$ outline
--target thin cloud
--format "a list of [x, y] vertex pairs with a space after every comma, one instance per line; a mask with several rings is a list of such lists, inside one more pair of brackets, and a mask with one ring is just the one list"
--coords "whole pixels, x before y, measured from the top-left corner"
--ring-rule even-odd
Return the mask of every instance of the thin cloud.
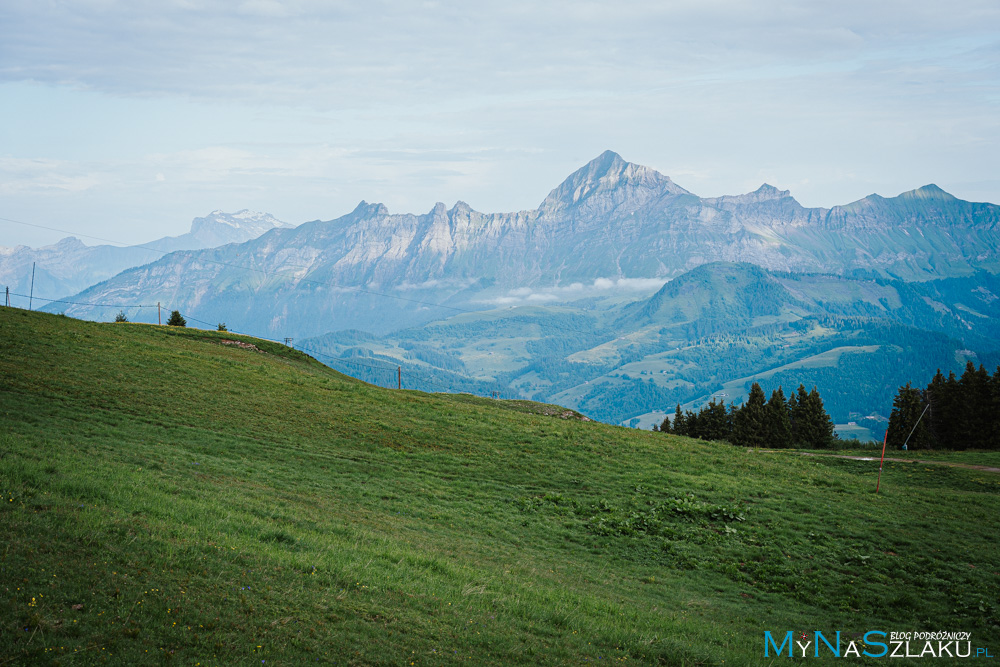
[[806, 206], [833, 206], [876, 192], [891, 195], [932, 181], [968, 199], [1000, 201], [1000, 178], [991, 176], [1000, 140], [1000, 7], [994, 0], [965, 0], [947, 6], [927, 0], [816, 2], [706, 0], [600, 2], [503, 0], [429, 2], [292, 0], [41, 0], [0, 3], [0, 89], [9, 110], [0, 109], [0, 158], [27, 161], [2, 172], [5, 209], [44, 223], [59, 215], [92, 227], [114, 225], [120, 215], [165, 230], [215, 208], [268, 210], [284, 220], [329, 219], [346, 213], [361, 199], [384, 202], [394, 212], [425, 212], [437, 201], [463, 200], [482, 212], [532, 209], [568, 174], [607, 148], [666, 174], [697, 195], [713, 196], [751, 191], [765, 181], [791, 191]]
[[522, 287], [509, 290], [498, 296], [479, 302], [484, 304], [504, 306], [564, 302], [590, 297], [626, 294], [646, 294], [659, 290], [667, 281], [663, 279], [631, 278], [605, 278], [601, 277], [588, 284], [577, 282], [566, 285], [543, 288]]

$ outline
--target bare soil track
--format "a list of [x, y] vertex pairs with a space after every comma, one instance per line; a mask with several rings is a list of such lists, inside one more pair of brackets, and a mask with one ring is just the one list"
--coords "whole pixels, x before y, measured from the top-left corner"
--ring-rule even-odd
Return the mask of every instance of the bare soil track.
[[[987, 466], [953, 462], [895, 458], [886, 457], [884, 461], [919, 464], [947, 466], [991, 472], [996, 473], [1000, 473], [1000, 468]], [[824, 454], [809, 452], [798, 452], [790, 450], [756, 450], [762, 453], [781, 453], [798, 454], [804, 456], [819, 456], [846, 459], [865, 461], [876, 461], [880, 459], [880, 456], [869, 457], [863, 456], [828, 454]]]

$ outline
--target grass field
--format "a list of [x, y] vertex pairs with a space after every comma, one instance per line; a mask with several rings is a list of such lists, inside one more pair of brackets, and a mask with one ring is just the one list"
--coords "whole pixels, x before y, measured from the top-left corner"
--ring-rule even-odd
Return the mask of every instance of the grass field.
[[572, 664], [614, 662], [672, 665], [764, 665], [764, 631], [841, 632], [941, 630], [972, 632], [972, 645], [1000, 654], [1000, 551], [997, 547], [1000, 474], [901, 463], [886, 465], [880, 495], [873, 494], [877, 466], [867, 462], [763, 454], [721, 445], [581, 421], [573, 413], [537, 404], [379, 389], [354, 381], [287, 347], [231, 334], [133, 324], [99, 324], [11, 309], [0, 312], [0, 665], [64, 664], [300, 665]]

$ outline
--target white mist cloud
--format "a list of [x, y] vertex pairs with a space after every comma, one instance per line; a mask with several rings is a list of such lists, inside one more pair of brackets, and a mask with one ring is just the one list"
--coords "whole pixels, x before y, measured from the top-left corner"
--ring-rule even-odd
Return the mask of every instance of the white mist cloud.
[[546, 288], [538, 288], [522, 287], [509, 290], [497, 297], [484, 301], [483, 303], [506, 306], [561, 302], [596, 296], [606, 296], [618, 294], [646, 294], [654, 292], [661, 288], [668, 281], [661, 279], [631, 278], [598, 278], [589, 284], [578, 282], [563, 286], [554, 286]]

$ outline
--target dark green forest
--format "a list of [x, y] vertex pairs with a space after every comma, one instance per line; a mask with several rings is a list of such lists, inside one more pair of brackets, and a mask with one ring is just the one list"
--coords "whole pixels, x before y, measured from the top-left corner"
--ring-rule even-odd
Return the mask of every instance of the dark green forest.
[[958, 379], [953, 371], [946, 377], [939, 369], [925, 389], [920, 390], [907, 383], [899, 389], [894, 400], [887, 433], [887, 445], [899, 449], [905, 444], [908, 449], [945, 449], [962, 450], [969, 449], [1000, 450], [1000, 365], [991, 376], [982, 364], [978, 368], [970, 361]]
[[803, 384], [786, 400], [782, 386], [775, 389], [768, 400], [760, 385], [753, 382], [747, 400], [740, 408], [733, 404], [727, 408], [723, 403], [714, 399], [697, 412], [684, 411], [677, 405], [672, 422], [668, 416], [655, 430], [707, 440], [726, 441], [738, 446], [765, 448], [784, 448], [795, 447], [817, 449], [830, 447], [834, 441], [834, 426], [816, 387], [807, 392]]

